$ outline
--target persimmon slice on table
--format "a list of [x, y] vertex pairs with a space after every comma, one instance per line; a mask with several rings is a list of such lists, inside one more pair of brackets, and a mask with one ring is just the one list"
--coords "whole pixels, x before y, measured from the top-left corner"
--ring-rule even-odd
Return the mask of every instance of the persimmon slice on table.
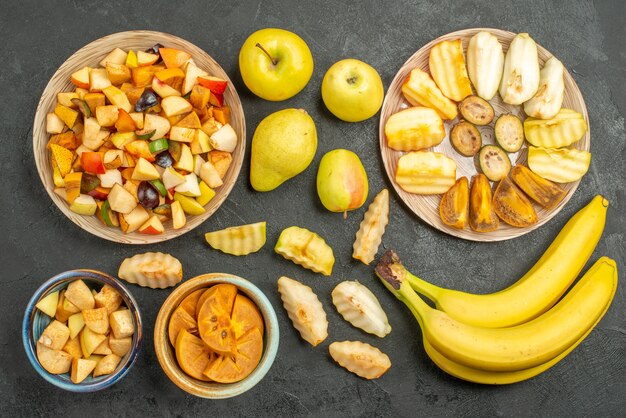
[[258, 328], [254, 327], [236, 341], [236, 351], [235, 355], [220, 355], [215, 357], [204, 371], [204, 376], [214, 381], [221, 383], [231, 383], [239, 381], [248, 376], [256, 367], [261, 359], [263, 348], [263, 343], [261, 331]]
[[171, 344], [175, 346], [178, 335], [181, 330], [185, 330], [190, 333], [196, 335], [198, 334], [197, 324], [195, 318], [186, 311], [182, 305], [174, 311], [170, 319], [168, 329], [168, 334]]
[[178, 335], [175, 346], [175, 351], [178, 364], [184, 372], [190, 376], [199, 380], [206, 381], [211, 380], [202, 373], [213, 360], [214, 355], [204, 342], [199, 338], [182, 329]]
[[228, 284], [218, 284], [209, 289], [206, 299], [198, 313], [198, 327], [202, 340], [208, 345], [210, 349], [220, 354], [234, 354], [236, 349], [236, 341], [234, 329], [231, 323], [231, 315], [237, 294], [237, 290], [236, 286]]

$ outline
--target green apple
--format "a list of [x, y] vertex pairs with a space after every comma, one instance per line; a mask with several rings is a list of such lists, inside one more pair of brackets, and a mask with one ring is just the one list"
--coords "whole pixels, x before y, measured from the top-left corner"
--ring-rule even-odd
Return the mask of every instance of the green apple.
[[267, 28], [252, 33], [243, 44], [239, 56], [239, 65], [242, 78], [247, 87], [255, 94], [264, 99], [272, 101], [281, 101], [293, 97], [303, 89], [311, 78], [314, 66], [311, 52], [305, 41], [296, 34], [286, 30], [273, 28]]
[[323, 78], [321, 90], [323, 101], [330, 112], [340, 119], [349, 122], [357, 122], [365, 120], [376, 114], [382, 105], [384, 94], [383, 84], [379, 74], [375, 69], [366, 63], [355, 59], [344, 59], [333, 64], [328, 70]]

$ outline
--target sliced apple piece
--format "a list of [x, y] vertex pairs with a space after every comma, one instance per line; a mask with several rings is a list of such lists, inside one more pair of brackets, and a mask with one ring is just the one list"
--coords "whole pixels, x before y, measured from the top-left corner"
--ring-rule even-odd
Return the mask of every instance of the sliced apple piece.
[[105, 334], [109, 327], [108, 314], [107, 309], [103, 307], [103, 308], [86, 309], [82, 311], [84, 321], [85, 325], [92, 331], [99, 334]]
[[201, 195], [197, 176], [192, 172], [185, 176], [185, 182], [175, 187], [175, 192], [188, 196], [196, 197]]
[[82, 350], [80, 344], [80, 338], [77, 336], [69, 339], [66, 343], [62, 350], [67, 353], [73, 358], [82, 358], [83, 356]]
[[196, 129], [188, 128], [177, 126], [173, 126], [170, 131], [169, 136], [169, 140], [176, 141], [186, 143], [191, 143], [196, 136]]
[[141, 67], [145, 66], [149, 66], [157, 62], [159, 58], [159, 55], [146, 52], [142, 51], [138, 51], [136, 52], [137, 60], [137, 66]]
[[84, 328], [85, 323], [82, 312], [79, 312], [72, 315], [68, 318], [68, 327], [70, 331], [70, 339], [74, 339], [80, 332]]
[[178, 201], [173, 201], [170, 206], [172, 213], [173, 229], [179, 229], [185, 226], [186, 222], [186, 217], [180, 202]]
[[181, 146], [181, 155], [179, 159], [173, 166], [175, 169], [182, 170], [188, 172], [194, 172], [194, 166], [193, 155], [188, 145], [183, 143]]
[[72, 356], [64, 351], [51, 349], [38, 343], [37, 346], [37, 357], [40, 364], [46, 371], [52, 374], [60, 374], [67, 373], [70, 369], [72, 360]]
[[132, 336], [134, 333], [134, 326], [132, 316], [130, 310], [126, 309], [122, 309], [114, 312], [110, 314], [110, 318], [109, 320], [112, 331], [116, 339], [123, 338]]
[[78, 94], [74, 92], [61, 92], [57, 94], [57, 102], [62, 105], [75, 109], [77, 108], [77, 106], [73, 101], [72, 103], [72, 99], [78, 99]]
[[193, 87], [197, 84], [198, 77], [204, 77], [208, 76], [208, 73], [197, 66], [196, 66], [194, 62], [190, 61], [186, 66], [185, 78], [182, 89], [182, 94], [185, 95], [192, 91]]
[[147, 220], [138, 230], [138, 232], [143, 234], [156, 235], [164, 233], [164, 227], [162, 223], [159, 219], [157, 215], [154, 215]]
[[132, 337], [117, 338], [116, 339], [112, 333], [109, 337], [109, 346], [113, 353], [121, 357], [125, 355], [130, 351], [132, 344]]
[[206, 212], [203, 206], [199, 204], [196, 200], [190, 197], [183, 195], [179, 193], [174, 193], [174, 200], [180, 202], [182, 208], [185, 213], [192, 216], [196, 215], [200, 215]]
[[233, 152], [237, 145], [237, 135], [235, 131], [230, 124], [225, 124], [214, 133], [210, 137], [210, 145], [215, 149], [228, 152]]
[[101, 289], [94, 297], [95, 302], [95, 306], [99, 308], [106, 308], [108, 313], [109, 314], [117, 310], [121, 305], [123, 300], [119, 292], [109, 285], [105, 284]]
[[155, 76], [152, 81], [152, 90], [156, 93], [162, 98], [173, 96], [179, 96], [182, 94], [177, 90], [161, 80]]
[[111, 135], [110, 139], [114, 146], [120, 150], [124, 150], [128, 144], [136, 140], [136, 136], [134, 132], [126, 132], [122, 133], [120, 132], [116, 132]]
[[68, 128], [72, 129], [77, 120], [79, 115], [78, 111], [62, 105], [58, 103], [55, 107], [54, 112], [63, 122]]
[[54, 350], [60, 350], [63, 348], [70, 336], [70, 330], [66, 325], [62, 323], [57, 320], [54, 320], [46, 327], [38, 340], [38, 343], [44, 346]]
[[211, 188], [215, 188], [220, 187], [223, 183], [219, 173], [210, 161], [207, 161], [201, 166], [200, 171], [200, 178]]
[[37, 308], [44, 313], [52, 318], [55, 316], [57, 308], [59, 297], [59, 291], [55, 291], [47, 295], [43, 298], [36, 304], [36, 308]]
[[98, 362], [96, 367], [95, 367], [93, 376], [96, 377], [113, 373], [121, 361], [121, 357], [115, 354], [108, 354]]
[[74, 314], [79, 312], [82, 310], [72, 303], [66, 298], [64, 298], [62, 305], [62, 309], [66, 312], [70, 314]]
[[104, 106], [98, 106], [95, 113], [98, 124], [103, 127], [110, 127], [114, 126], [117, 120], [118, 116], [118, 107], [114, 105], [106, 105]]
[[116, 87], [111, 85], [102, 89], [102, 93], [104, 94], [111, 104], [116, 106], [120, 109], [122, 109], [127, 112], [131, 112], [132, 108], [128, 99], [126, 95], [120, 89]]
[[89, 89], [90, 87], [90, 73], [91, 69], [86, 66], [71, 74], [70, 79], [72, 83], [76, 86], [80, 88]]
[[198, 83], [203, 86], [209, 89], [214, 94], [222, 95], [226, 89], [228, 84], [227, 80], [212, 76], [202, 76], [197, 79]]
[[116, 85], [121, 85], [131, 80], [131, 69], [123, 64], [125, 63], [117, 64], [110, 62], [106, 64], [106, 72], [111, 84]]
[[144, 113], [142, 112], [133, 112], [129, 114], [130, 116], [133, 120], [137, 129], [141, 129], [140, 130], [144, 128]]
[[46, 115], [46, 132], [52, 134], [58, 134], [62, 133], [65, 128], [65, 124], [56, 114], [51, 112]]
[[166, 189], [169, 190], [185, 182], [185, 176], [179, 173], [172, 167], [168, 167], [163, 173], [162, 177], [162, 181]]
[[145, 117], [143, 129], [144, 131], [148, 131], [155, 130], [155, 132], [151, 138], [157, 139], [165, 137], [170, 130], [171, 126], [167, 118], [150, 113], [146, 113]]
[[117, 64], [125, 64], [128, 54], [123, 50], [119, 48], [115, 48], [103, 59], [98, 63], [102, 67], [106, 67], [108, 63]]
[[137, 202], [131, 193], [126, 190], [119, 184], [115, 184], [112, 188], [109, 194], [107, 199], [109, 202], [111, 209], [116, 212], [123, 214], [127, 214], [131, 212], [137, 206]]
[[70, 210], [78, 214], [88, 216], [94, 215], [97, 209], [97, 204], [95, 200], [92, 196], [85, 194], [81, 194], [74, 199], [70, 206]]
[[98, 68], [92, 69], [89, 73], [89, 90], [92, 92], [100, 92], [107, 87], [111, 86], [111, 82], [108, 77], [106, 70], [106, 68]]
[[201, 195], [196, 198], [196, 200], [200, 205], [204, 206], [215, 196], [216, 192], [212, 189], [203, 181], [202, 180], [199, 184], [200, 194]]
[[72, 359], [71, 372], [71, 381], [76, 384], [80, 383], [95, 369], [97, 365], [97, 361], [93, 360], [85, 359], [77, 359]]
[[185, 99], [181, 97], [177, 96], [170, 96], [165, 98], [161, 102], [161, 106], [164, 113], [166, 117], [169, 117], [184, 114], [191, 112], [193, 108], [191, 104]]
[[112, 188], [116, 184], [122, 185], [122, 179], [121, 172], [116, 169], [109, 169], [103, 174], [98, 174], [98, 178], [100, 179], [100, 186], [106, 188]]
[[106, 356], [112, 354], [112, 350], [110, 349], [109, 342], [108, 338], [105, 338], [101, 344], [93, 351], [92, 355], [101, 355]]
[[120, 222], [120, 227], [124, 233], [131, 233], [135, 231], [149, 219], [150, 215], [141, 205], [137, 205], [130, 213], [126, 214], [120, 214], [119, 218]]
[[97, 150], [104, 143], [100, 143], [99, 138], [99, 134], [101, 129], [100, 125], [95, 117], [88, 117], [90, 118], [85, 118], [84, 123], [83, 140], [83, 144], [91, 150]]
[[95, 301], [89, 287], [85, 284], [83, 280], [74, 280], [68, 285], [64, 294], [64, 298], [81, 310], [88, 309], [93, 309], [95, 305]]
[[132, 180], [146, 181], [158, 179], [160, 178], [160, 175], [152, 163], [143, 158], [139, 158], [134, 169], [132, 176]]

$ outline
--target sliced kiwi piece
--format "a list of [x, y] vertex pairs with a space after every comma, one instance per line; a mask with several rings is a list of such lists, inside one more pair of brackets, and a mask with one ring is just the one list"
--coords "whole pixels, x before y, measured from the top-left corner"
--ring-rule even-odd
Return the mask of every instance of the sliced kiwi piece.
[[479, 157], [479, 164], [482, 171], [489, 180], [494, 181], [499, 181], [507, 176], [511, 168], [511, 163], [509, 157], [500, 147], [493, 145], [486, 145], [480, 150]]
[[459, 110], [463, 118], [473, 124], [481, 126], [490, 124], [494, 117], [494, 109], [487, 101], [477, 96], [467, 96], [459, 105]]
[[461, 121], [453, 127], [450, 133], [450, 140], [452, 145], [457, 152], [467, 157], [473, 156], [479, 151], [482, 144], [482, 140], [480, 132], [474, 125], [466, 121]]
[[497, 120], [494, 129], [497, 142], [506, 152], [517, 152], [523, 144], [524, 140], [524, 134], [523, 125], [520, 119], [516, 116], [512, 114], [503, 114]]

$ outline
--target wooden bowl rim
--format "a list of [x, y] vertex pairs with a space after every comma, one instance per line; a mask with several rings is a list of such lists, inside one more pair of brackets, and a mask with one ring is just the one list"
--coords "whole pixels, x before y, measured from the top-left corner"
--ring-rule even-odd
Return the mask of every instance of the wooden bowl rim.
[[[113, 33], [97, 39], [80, 48], [64, 61], [49, 80], [40, 97], [33, 122], [33, 153], [39, 177], [46, 191], [59, 210], [76, 225], [87, 232], [110, 241], [125, 244], [153, 244], [176, 238], [196, 228], [209, 218], [225, 201], [237, 181], [243, 162], [246, 144], [246, 122], [241, 101], [233, 83], [224, 69], [204, 50], [183, 38], [164, 32], [145, 30], [132, 30]], [[198, 56], [216, 66], [212, 71], [229, 82], [225, 95], [231, 110], [231, 121], [236, 120], [238, 124], [232, 124], [239, 137], [237, 147], [232, 154], [233, 160], [224, 179], [224, 184], [217, 189], [214, 197], [205, 207], [205, 213], [188, 217], [186, 225], [178, 230], [173, 229], [169, 222], [164, 233], [156, 235], [140, 234], [136, 231], [127, 235], [118, 228], [103, 226], [96, 216], [83, 216], [70, 211], [69, 206], [62, 198], [55, 193], [50, 167], [49, 154], [46, 150], [39, 154], [38, 147], [44, 147], [49, 137], [45, 128], [46, 114], [53, 109], [46, 107], [46, 101], [54, 104], [57, 93], [66, 90], [60, 90], [57, 83], [65, 83], [69, 81], [70, 74], [85, 65], [86, 61], [80, 58], [98, 48], [102, 49], [98, 61], [111, 51], [111, 42], [130, 42], [129, 38], [134, 42], [146, 42], [146, 48], [157, 42], [179, 44], [198, 61]]]

